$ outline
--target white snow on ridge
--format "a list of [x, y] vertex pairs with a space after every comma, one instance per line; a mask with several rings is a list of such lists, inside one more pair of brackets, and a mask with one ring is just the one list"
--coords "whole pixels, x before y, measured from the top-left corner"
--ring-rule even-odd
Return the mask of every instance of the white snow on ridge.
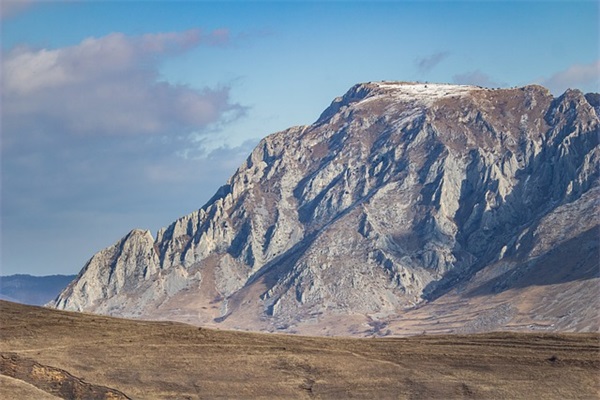
[[484, 89], [480, 87], [467, 85], [462, 85], [431, 83], [390, 82], [385, 81], [381, 82], [371, 82], [380, 88], [392, 93], [395, 98], [401, 101], [412, 101], [416, 100], [424, 105], [429, 105], [434, 101], [445, 97], [454, 96], [462, 96], [467, 94], [472, 91]]

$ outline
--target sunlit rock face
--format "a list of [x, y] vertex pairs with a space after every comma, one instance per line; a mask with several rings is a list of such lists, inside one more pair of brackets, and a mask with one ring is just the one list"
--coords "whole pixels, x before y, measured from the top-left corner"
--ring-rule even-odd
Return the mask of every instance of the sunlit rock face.
[[[553, 270], [561, 266], [539, 263], [554, 249], [598, 230], [598, 95], [569, 90], [556, 99], [542, 86], [495, 90], [469, 86], [391, 82], [358, 84], [333, 102], [313, 125], [290, 128], [264, 138], [237, 171], [206, 205], [159, 231], [154, 239], [149, 232], [134, 230], [113, 246], [94, 255], [77, 278], [50, 306], [63, 309], [158, 319], [170, 319], [232, 328], [312, 333], [320, 322], [336, 320], [349, 334], [365, 334], [360, 325], [373, 320], [388, 321], [445, 299], [451, 291], [481, 288], [501, 274], [489, 272], [502, 266], [507, 271], [524, 267]], [[588, 260], [598, 254], [597, 241], [583, 241], [572, 257]], [[512, 275], [495, 283], [505, 291], [524, 284]], [[566, 327], [573, 330], [597, 329], [595, 323]], [[596, 307], [595, 303], [579, 305], [575, 299], [574, 307]], [[598, 273], [593, 271], [585, 280], [597, 279]], [[507, 317], [502, 329], [515, 318]]]

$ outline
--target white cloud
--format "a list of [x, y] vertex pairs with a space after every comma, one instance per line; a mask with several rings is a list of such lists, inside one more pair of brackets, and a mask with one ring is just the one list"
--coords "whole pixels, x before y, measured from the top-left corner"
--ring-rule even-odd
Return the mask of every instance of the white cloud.
[[182, 32], [161, 33], [130, 37], [118, 32], [99, 38], [86, 38], [79, 45], [57, 49], [41, 49], [37, 50], [21, 47], [9, 52], [2, 61], [2, 83], [3, 117], [8, 134], [22, 130], [23, 126], [36, 130], [47, 130], [48, 124], [59, 127], [62, 132], [78, 135], [95, 134], [109, 135], [138, 134], [166, 134], [183, 133], [201, 129], [218, 121], [225, 114], [242, 113], [244, 108], [230, 102], [228, 87], [198, 89], [158, 81], [159, 62], [166, 57], [183, 52], [200, 45], [222, 45], [228, 42], [228, 30], [219, 30], [204, 35], [199, 29]]
[[144, 73], [151, 78], [155, 77], [159, 56], [168, 56], [186, 51], [201, 44], [214, 45], [228, 43], [228, 31], [222, 29], [203, 35], [199, 28], [186, 31], [151, 34], [134, 37], [127, 36], [121, 33], [114, 33], [98, 38], [91, 37], [85, 39], [78, 45], [56, 49], [44, 49], [34, 50], [24, 47], [17, 48], [9, 53], [3, 61], [3, 76], [7, 93], [25, 95], [40, 90], [88, 82], [96, 82], [126, 77], [134, 73]]
[[553, 93], [558, 94], [562, 93], [569, 88], [577, 88], [586, 91], [592, 91], [596, 92], [600, 91], [600, 60], [597, 60], [589, 64], [574, 64], [562, 71], [560, 71], [548, 78], [541, 80], [541, 84], [550, 89]]

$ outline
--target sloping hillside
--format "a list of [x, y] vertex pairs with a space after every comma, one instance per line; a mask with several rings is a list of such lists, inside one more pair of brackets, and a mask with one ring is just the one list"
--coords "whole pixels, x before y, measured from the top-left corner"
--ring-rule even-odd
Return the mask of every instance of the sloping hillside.
[[402, 339], [360, 339], [311, 337], [210, 330], [177, 323], [124, 320], [101, 316], [52, 310], [0, 301], [0, 377], [4, 383], [18, 369], [17, 379], [24, 383], [0, 387], [1, 398], [14, 399], [18, 390], [34, 390], [31, 385], [65, 396], [65, 386], [99, 394], [96, 398], [192, 399], [211, 398], [321, 398], [475, 399], [492, 398], [528, 399], [533, 396], [546, 399], [595, 398], [600, 389], [597, 377], [600, 372], [600, 336], [596, 334], [538, 334], [498, 333], [473, 335], [419, 336]]

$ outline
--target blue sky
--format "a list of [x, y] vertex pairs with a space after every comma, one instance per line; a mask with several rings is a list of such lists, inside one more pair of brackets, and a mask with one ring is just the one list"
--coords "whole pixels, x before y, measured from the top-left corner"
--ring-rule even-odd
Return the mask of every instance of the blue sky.
[[2, 274], [27, 273], [38, 275], [78, 272], [93, 253], [113, 243], [134, 227], [155, 230], [202, 206], [264, 136], [287, 127], [314, 122], [329, 103], [359, 81], [400, 80], [479, 84], [483, 86], [508, 87], [537, 83], [545, 85], [557, 96], [568, 87], [599, 92], [599, 9], [596, 1], [509, 1], [366, 2], [138, 1], [1, 1], [2, 92], [2, 183], [1, 190]]

